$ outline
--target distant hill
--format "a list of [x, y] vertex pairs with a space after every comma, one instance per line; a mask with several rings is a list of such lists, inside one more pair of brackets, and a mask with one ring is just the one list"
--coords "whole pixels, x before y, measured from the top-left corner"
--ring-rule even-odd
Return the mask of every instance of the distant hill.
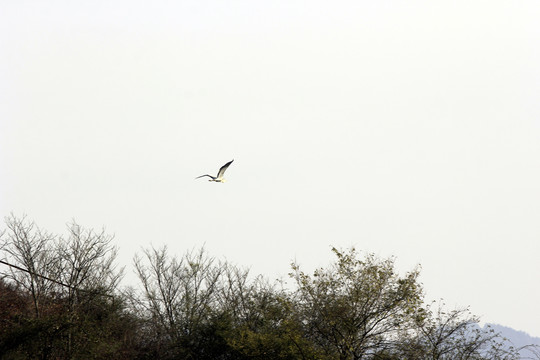
[[[531, 336], [525, 332], [516, 330], [509, 327], [504, 326], [496, 324], [487, 324], [483, 326], [485, 331], [489, 325], [495, 332], [502, 334], [500, 335], [507, 339], [512, 343], [515, 348], [520, 348], [527, 345], [535, 345], [540, 346], [540, 338]], [[535, 357], [533, 353], [526, 349], [519, 353], [525, 358], [536, 359], [540, 359], [540, 357]], [[540, 351], [537, 350], [536, 354], [540, 355]]]

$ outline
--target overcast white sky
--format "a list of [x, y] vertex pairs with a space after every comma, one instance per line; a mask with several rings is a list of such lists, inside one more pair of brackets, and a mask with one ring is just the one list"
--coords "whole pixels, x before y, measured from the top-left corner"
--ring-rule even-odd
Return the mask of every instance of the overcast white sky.
[[[308, 271], [332, 261], [330, 247], [352, 247], [384, 256], [396, 256], [400, 272], [422, 264], [422, 278], [428, 298], [444, 298], [450, 306], [467, 306], [484, 321], [500, 323], [540, 337], [540, 1], [284, 1], [215, 0], [155, 1], [4, 1], [0, 3], [0, 216], [26, 214], [43, 228], [60, 233], [72, 218], [85, 227], [107, 227], [120, 249], [120, 261], [131, 274], [131, 257], [143, 247], [167, 245], [176, 255], [203, 245], [212, 254], [273, 278], [286, 275], [294, 258]], [[228, 183], [218, 184], [194, 177], [216, 170], [230, 159], [236, 159], [227, 172]]]

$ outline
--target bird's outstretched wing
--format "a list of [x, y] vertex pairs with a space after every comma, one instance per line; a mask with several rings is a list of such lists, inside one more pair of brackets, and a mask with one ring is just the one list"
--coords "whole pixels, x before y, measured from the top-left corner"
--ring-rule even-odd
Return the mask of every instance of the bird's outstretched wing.
[[231, 161], [227, 163], [220, 168], [218, 173], [217, 176], [218, 179], [223, 177], [224, 174], [227, 169], [231, 164], [234, 160], [231, 160]]
[[212, 176], [207, 174], [204, 175], [202, 175], [195, 178], [196, 179], [203, 177], [209, 177], [214, 180], [216, 179]]

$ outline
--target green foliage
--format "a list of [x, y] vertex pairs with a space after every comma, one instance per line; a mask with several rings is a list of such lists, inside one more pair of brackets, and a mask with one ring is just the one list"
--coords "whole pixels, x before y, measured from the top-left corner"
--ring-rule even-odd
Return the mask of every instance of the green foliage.
[[290, 295], [284, 292], [266, 288], [260, 290], [250, 299], [250, 315], [241, 319], [237, 319], [236, 325], [232, 327], [227, 337], [229, 344], [247, 358], [254, 359], [285, 359], [316, 358], [316, 351], [313, 345], [306, 339], [299, 319], [295, 310], [296, 304], [290, 299]]
[[299, 309], [306, 333], [310, 339], [322, 349], [323, 353], [332, 358], [349, 359], [359, 359], [371, 356], [394, 346], [399, 330], [411, 328], [413, 315], [418, 314], [422, 300], [421, 288], [417, 281], [418, 271], [416, 270], [401, 277], [395, 273], [393, 259], [381, 260], [371, 254], [360, 260], [354, 248], [345, 253], [332, 248], [337, 260], [327, 269], [318, 269], [310, 276], [301, 271], [298, 265], [293, 263], [291, 277], [295, 278], [298, 288], [296, 295]]

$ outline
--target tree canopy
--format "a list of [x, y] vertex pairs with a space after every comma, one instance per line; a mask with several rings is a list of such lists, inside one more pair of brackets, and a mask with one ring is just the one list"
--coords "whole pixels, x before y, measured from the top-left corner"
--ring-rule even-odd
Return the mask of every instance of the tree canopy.
[[0, 240], [0, 358], [7, 359], [293, 359], [518, 359], [520, 354], [495, 332], [483, 330], [477, 325], [478, 319], [466, 309], [448, 309], [442, 304], [426, 303], [417, 268], [403, 274], [397, 273], [393, 258], [383, 258], [351, 248], [343, 250], [332, 248], [334, 262], [309, 274], [304, 272], [299, 264], [293, 262], [289, 276], [293, 285], [285, 288], [279, 281], [272, 283], [260, 275], [254, 277], [246, 269], [213, 258], [203, 249], [178, 256], [170, 253], [166, 247], [144, 249], [134, 259], [134, 269], [139, 281], [139, 287], [125, 288], [120, 287], [123, 270], [116, 265], [117, 249], [105, 231], [86, 229], [75, 223], [68, 224], [67, 235], [54, 235], [40, 229], [34, 222], [12, 216], [7, 218]]

